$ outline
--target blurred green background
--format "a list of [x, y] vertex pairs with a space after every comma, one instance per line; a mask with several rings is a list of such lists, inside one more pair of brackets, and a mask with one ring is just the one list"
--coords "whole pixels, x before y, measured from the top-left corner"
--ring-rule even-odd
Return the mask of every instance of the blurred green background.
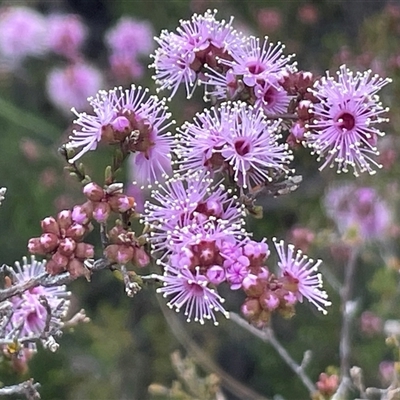
[[[312, 1], [268, 1], [148, 0], [144, 1], [54, 0], [50, 1], [2, 1], [2, 6], [27, 5], [43, 13], [64, 12], [80, 14], [91, 32], [83, 50], [89, 60], [101, 68], [107, 62], [107, 52], [103, 41], [104, 33], [123, 15], [149, 21], [157, 34], [162, 29], [175, 30], [179, 20], [210, 8], [219, 10], [217, 17], [228, 19], [235, 16], [235, 28], [258, 35], [269, 35], [271, 40], [284, 42], [288, 53], [296, 53], [299, 70], [310, 70], [319, 76], [329, 69], [333, 70], [344, 61], [358, 69], [374, 68], [396, 80], [383, 97], [385, 104], [390, 105], [392, 122], [386, 129], [392, 140], [388, 146], [398, 151], [398, 94], [400, 86], [396, 81], [400, 68], [393, 60], [399, 51], [400, 17], [395, 13], [397, 2], [379, 1], [338, 0]], [[76, 327], [74, 332], [66, 332], [60, 341], [61, 347], [55, 354], [42, 350], [32, 359], [27, 376], [15, 376], [3, 362], [1, 380], [10, 384], [31, 376], [42, 384], [42, 399], [149, 399], [148, 386], [155, 382], [168, 386], [176, 376], [171, 366], [170, 353], [177, 349], [186, 350], [172, 333], [160, 309], [152, 287], [146, 288], [133, 298], [126, 298], [123, 285], [110, 271], [94, 274], [90, 284], [82, 278], [70, 285], [73, 311], [85, 308], [93, 322]], [[25, 255], [28, 239], [39, 235], [41, 219], [82, 201], [79, 184], [67, 176], [57, 150], [66, 138], [73, 119], [54, 108], [46, 96], [43, 83], [50, 68], [61, 60], [43, 57], [27, 59], [17, 71], [0, 70], [0, 186], [8, 187], [7, 197], [0, 211], [0, 261], [10, 265]], [[296, 400], [309, 398], [307, 392], [298, 379], [270, 347], [228, 321], [222, 321], [219, 327], [183, 324], [183, 334], [195, 341], [210, 359], [215, 361], [234, 378], [268, 398], [280, 393], [283, 398]], [[326, 217], [321, 206], [321, 197], [329, 184], [343, 178], [330, 171], [319, 173], [314, 159], [303, 149], [298, 149], [296, 163], [297, 173], [303, 174], [303, 183], [298, 191], [280, 199], [263, 198], [258, 202], [264, 206], [264, 219], [248, 221], [257, 238], [285, 237], [293, 226], [306, 226], [315, 232], [316, 239], [309, 256], [324, 259], [326, 268], [340, 281], [343, 273], [343, 262], [333, 256], [328, 238], [334, 226]], [[322, 316], [306, 304], [297, 306], [297, 315], [288, 321], [278, 317], [272, 322], [278, 338], [299, 363], [305, 350], [311, 350], [313, 355], [307, 371], [314, 382], [329, 365], [339, 365], [338, 343], [340, 328], [339, 297], [327, 282], [327, 288], [333, 303], [328, 315]], [[380, 256], [385, 253], [392, 261], [398, 258], [397, 235], [389, 241], [366, 248], [360, 260], [355, 291], [360, 297], [363, 309], [371, 309], [384, 318], [400, 318], [398, 299], [398, 271]], [[391, 350], [385, 346], [383, 334], [371, 337], [361, 333], [356, 320], [352, 363], [362, 367], [368, 384], [380, 386], [378, 367], [380, 361], [393, 359]], [[399, 166], [395, 163], [373, 177], [361, 177], [359, 182], [377, 187], [396, 209], [399, 203], [398, 178]], [[204, 107], [201, 89], [189, 105], [181, 90], [170, 104], [175, 119], [180, 123]], [[105, 165], [106, 152], [101, 156], [89, 155], [86, 159], [90, 173], [101, 178]], [[238, 312], [243, 296], [226, 292], [228, 309]], [[155, 90], [150, 69], [138, 83]], [[233, 394], [226, 392], [227, 399], [235, 399]], [[109, 81], [107, 90], [118, 82]], [[90, 238], [94, 243], [99, 239], [93, 234]], [[143, 59], [144, 66], [151, 60]]]

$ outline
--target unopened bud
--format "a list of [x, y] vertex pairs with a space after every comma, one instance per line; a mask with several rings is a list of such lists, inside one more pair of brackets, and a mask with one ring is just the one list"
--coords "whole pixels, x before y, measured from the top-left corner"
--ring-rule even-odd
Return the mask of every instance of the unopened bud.
[[44, 255], [48, 252], [43, 248], [43, 247], [41, 243], [40, 238], [30, 238], [28, 244], [28, 251], [33, 254]]
[[105, 223], [107, 220], [111, 212], [111, 209], [108, 203], [104, 202], [100, 202], [95, 204], [93, 212], [93, 217], [97, 222], [101, 223]]
[[59, 212], [57, 216], [57, 222], [60, 228], [61, 229], [66, 230], [72, 223], [72, 212], [69, 210], [63, 210]]
[[58, 237], [60, 233], [59, 226], [55, 218], [53, 217], [45, 217], [41, 222], [41, 227], [44, 233], [51, 233], [57, 235]]
[[83, 204], [74, 206], [74, 207], [72, 211], [72, 220], [77, 223], [81, 225], [86, 225], [90, 220], [92, 216], [93, 208], [93, 203], [90, 201], [88, 201]]
[[87, 259], [95, 257], [94, 256], [94, 246], [90, 244], [84, 243], [77, 243], [75, 251], [75, 254], [76, 258], [83, 260]]
[[42, 246], [43, 249], [48, 253], [49, 253], [56, 249], [59, 243], [59, 238], [55, 234], [49, 233], [45, 233], [40, 236], [40, 242]]
[[65, 235], [69, 238], [73, 239], [74, 241], [78, 241], [82, 240], [82, 239], [87, 232], [86, 228], [84, 226], [77, 223], [73, 223], [66, 231]]
[[127, 196], [123, 194], [116, 194], [109, 198], [108, 203], [113, 211], [119, 213], [123, 213], [129, 210], [134, 208], [135, 204], [135, 199], [132, 197]]
[[134, 265], [138, 266], [139, 267], [144, 267], [148, 265], [150, 261], [150, 258], [146, 251], [145, 251], [143, 247], [138, 247], [134, 249], [133, 261]]
[[97, 184], [93, 182], [91, 182], [84, 186], [83, 191], [84, 195], [90, 200], [96, 202], [102, 200], [105, 194], [104, 190]]
[[60, 241], [57, 251], [64, 255], [68, 257], [72, 255], [75, 250], [76, 246], [76, 242], [72, 239], [68, 237], [61, 240]]

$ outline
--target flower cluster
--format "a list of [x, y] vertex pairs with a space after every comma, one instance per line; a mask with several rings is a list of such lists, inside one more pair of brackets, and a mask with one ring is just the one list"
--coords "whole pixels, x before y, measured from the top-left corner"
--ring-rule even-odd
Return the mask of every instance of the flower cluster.
[[95, 150], [99, 142], [110, 144], [118, 144], [125, 155], [133, 152], [136, 181], [141, 185], [154, 183], [172, 171], [170, 153], [174, 141], [169, 132], [164, 132], [174, 121], [167, 122], [170, 116], [164, 101], [154, 96], [147, 97], [148, 90], [132, 85], [130, 89], [116, 88], [107, 92], [101, 90], [95, 97], [88, 99], [94, 113], [90, 114], [73, 110], [77, 117], [74, 122], [79, 128], [74, 131], [67, 145], [72, 148], [82, 148], [70, 161], [74, 162], [89, 150]]
[[305, 135], [307, 145], [317, 154], [319, 159], [326, 157], [321, 169], [327, 166], [334, 167], [335, 163], [339, 172], [347, 172], [350, 167], [356, 176], [361, 172], [368, 172], [372, 175], [375, 171], [373, 166], [379, 167], [379, 164], [371, 157], [379, 154], [376, 146], [378, 137], [384, 134], [375, 126], [388, 120], [381, 115], [389, 110], [383, 107], [379, 100], [377, 93], [380, 89], [391, 81], [372, 74], [370, 70], [363, 73], [354, 73], [343, 65], [337, 75], [337, 80], [329, 75], [316, 82], [311, 92], [319, 100], [313, 107], [313, 121], [307, 126], [309, 130]]
[[[173, 97], [181, 83], [185, 86], [189, 98], [198, 81], [206, 86], [206, 99], [221, 101], [243, 101], [254, 108], [246, 111], [247, 119], [258, 110], [267, 116], [275, 119], [288, 114], [294, 123], [284, 126], [290, 133], [286, 140], [292, 147], [301, 142], [325, 161], [319, 169], [337, 164], [337, 172], [347, 172], [351, 167], [355, 175], [366, 171], [373, 174], [375, 166], [379, 166], [372, 156], [378, 155], [376, 146], [377, 138], [384, 134], [375, 126], [387, 120], [382, 115], [388, 111], [380, 104], [377, 92], [391, 81], [374, 75], [370, 71], [354, 74], [343, 65], [340, 69], [337, 80], [330, 76], [315, 80], [310, 72], [297, 72], [295, 63], [291, 63], [291, 57], [283, 54], [284, 44], [273, 45], [266, 37], [264, 41], [256, 37], [239, 34], [232, 28], [232, 22], [216, 21], [215, 12], [208, 11], [203, 15], [194, 15], [191, 21], [182, 21], [176, 32], [163, 31], [158, 39], [159, 46], [154, 55], [155, 80], [160, 89], [170, 88]], [[218, 148], [221, 137], [219, 134], [201, 135], [194, 140], [200, 154], [206, 144]], [[197, 132], [203, 121], [207, 124], [217, 118], [213, 113], [205, 112], [199, 119], [193, 130]], [[220, 151], [212, 157], [214, 163], [221, 162]], [[185, 124], [183, 137], [189, 136], [190, 124]], [[226, 123], [217, 121], [218, 131]], [[194, 164], [198, 165], [201, 161], [196, 154]], [[221, 120], [226, 110], [221, 108]], [[207, 157], [213, 152], [209, 149]], [[193, 151], [191, 146], [187, 152]]]
[[219, 59], [231, 58], [230, 49], [242, 46], [242, 36], [235, 31], [231, 26], [232, 20], [228, 22], [224, 21], [217, 21], [215, 18], [216, 11], [209, 11], [202, 15], [194, 14], [190, 21], [181, 21], [181, 24], [176, 33], [164, 30], [156, 40], [159, 45], [153, 56], [154, 62], [152, 65], [156, 71], [155, 77], [156, 82], [160, 85], [160, 89], [168, 89], [172, 91], [170, 97], [173, 97], [181, 84], [185, 86], [188, 97], [191, 96], [196, 86], [198, 74], [201, 73], [206, 65], [216, 66]]
[[298, 252], [294, 257], [293, 248], [289, 247], [289, 255], [285, 256], [282, 243], [276, 246], [281, 260], [279, 265], [282, 271], [282, 277], [276, 278], [272, 275], [264, 264], [269, 254], [269, 249], [265, 241], [259, 242], [251, 240], [243, 227], [243, 207], [238, 204], [236, 196], [229, 196], [223, 185], [215, 186], [207, 173], [195, 173], [172, 178], [159, 190], [153, 190], [152, 197], [157, 203], [147, 202], [144, 221], [151, 231], [150, 241], [158, 258], [157, 263], [163, 267], [165, 275], [156, 277], [164, 284], [158, 291], [166, 297], [171, 297], [168, 304], [178, 311], [183, 308], [188, 320], [193, 320], [203, 323], [209, 318], [216, 324], [215, 310], [229, 316], [222, 305], [224, 300], [216, 291], [216, 287], [223, 283], [227, 283], [231, 290], [243, 289], [248, 296], [242, 308], [244, 315], [255, 325], [262, 325], [268, 322], [270, 312], [276, 309], [283, 312], [305, 297], [322, 311], [330, 304], [326, 299], [326, 293], [320, 289], [322, 285], [320, 275], [314, 273], [319, 263], [314, 264]]
[[358, 187], [353, 184], [343, 184], [343, 185], [330, 188], [325, 195], [324, 204], [327, 213], [335, 222], [341, 234], [348, 234], [352, 231], [360, 240], [378, 240], [384, 237], [388, 232], [392, 218], [392, 214], [388, 205], [379, 195], [376, 190], [370, 187]]
[[98, 223], [105, 223], [112, 212], [119, 213], [127, 213], [132, 214], [134, 211], [135, 199], [122, 193], [123, 185], [115, 183], [104, 189], [94, 182], [90, 182], [83, 187], [83, 192], [89, 201], [80, 206], [74, 206], [73, 213], [75, 221], [82, 224], [86, 224], [92, 216]]
[[[35, 349], [34, 339], [42, 338], [44, 340], [50, 335], [59, 335], [61, 329], [63, 325], [62, 319], [65, 317], [69, 307], [69, 301], [70, 293], [66, 291], [66, 286], [58, 286], [50, 287], [36, 286], [25, 291], [20, 295], [11, 297], [9, 300], [11, 304], [11, 314], [7, 322], [4, 327], [6, 336], [12, 339], [17, 338], [32, 339], [25, 344], [31, 349]], [[25, 256], [22, 265], [18, 262], [15, 263], [15, 269], [10, 269], [11, 275], [6, 282], [6, 286], [18, 284], [25, 284], [41, 275], [46, 274], [45, 261], [41, 262], [37, 261], [33, 255], [29, 261]]]
[[278, 142], [281, 137], [280, 132], [280, 120], [273, 121], [267, 120], [262, 110], [253, 108], [241, 102], [235, 103], [224, 103], [217, 109], [206, 110], [196, 116], [195, 122], [186, 122], [178, 131], [178, 144], [176, 150], [181, 168], [185, 171], [204, 169], [211, 171], [219, 171], [224, 172], [241, 187], [246, 188], [264, 184], [279, 174], [287, 175], [290, 171], [286, 165], [293, 159], [287, 145]]
[[142, 66], [138, 61], [140, 57], [147, 54], [153, 50], [154, 45], [152, 40], [153, 34], [152, 27], [148, 22], [142, 21], [137, 21], [129, 17], [122, 17], [115, 26], [108, 31], [105, 36], [105, 40], [110, 51], [109, 61], [113, 74], [120, 79], [126, 81], [139, 78], [143, 75], [144, 70]]

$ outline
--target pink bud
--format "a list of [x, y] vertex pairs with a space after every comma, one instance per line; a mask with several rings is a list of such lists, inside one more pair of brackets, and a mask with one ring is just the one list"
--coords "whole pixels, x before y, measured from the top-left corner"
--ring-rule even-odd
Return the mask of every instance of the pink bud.
[[206, 275], [211, 284], [218, 285], [223, 282], [226, 278], [225, 273], [225, 269], [218, 265], [214, 265], [207, 269]]
[[135, 199], [132, 197], [127, 196], [122, 194], [118, 194], [111, 196], [108, 201], [108, 203], [113, 211], [119, 213], [123, 213], [129, 210], [134, 208], [135, 204]]
[[264, 290], [264, 285], [258, 280], [257, 276], [256, 276], [252, 274], [249, 274], [243, 279], [242, 284], [243, 289], [248, 296], [253, 297], [260, 297]]
[[58, 224], [60, 229], [66, 230], [72, 223], [72, 214], [70, 210], [63, 210], [59, 212], [57, 216], [57, 222]]
[[76, 258], [73, 258], [69, 263], [67, 268], [72, 278], [77, 278], [81, 276], [85, 276], [88, 277], [90, 276], [90, 272], [88, 270], [81, 261]]
[[52, 260], [49, 260], [46, 264], [46, 271], [51, 275], [56, 275], [61, 273], [65, 271], [65, 267]]
[[87, 232], [86, 228], [84, 226], [77, 223], [73, 223], [67, 230], [65, 234], [66, 236], [67, 237], [73, 239], [74, 241], [78, 241], [82, 240], [82, 239]]
[[56, 249], [59, 243], [59, 239], [55, 234], [49, 233], [45, 233], [40, 236], [40, 242], [44, 250], [48, 253], [49, 253]]
[[51, 233], [56, 235], [59, 236], [60, 232], [58, 224], [55, 218], [53, 217], [45, 217], [41, 222], [41, 226], [44, 233]]
[[72, 220], [77, 223], [81, 225], [86, 225], [90, 220], [92, 216], [93, 208], [93, 203], [90, 201], [88, 201], [83, 204], [74, 206], [74, 207], [72, 211]]
[[120, 116], [116, 118], [115, 118], [111, 125], [115, 131], [123, 132], [130, 129], [130, 124], [129, 120], [125, 117], [124, 116]]
[[94, 257], [94, 246], [90, 244], [84, 243], [77, 243], [75, 251], [75, 254], [76, 258], [83, 260], [89, 259]]
[[102, 202], [95, 204], [93, 212], [93, 217], [97, 222], [101, 223], [105, 223], [110, 215], [111, 209], [108, 203]]
[[97, 184], [93, 182], [90, 182], [84, 186], [83, 191], [84, 195], [90, 200], [96, 202], [97, 202], [103, 199], [105, 194], [104, 190]]
[[146, 252], [143, 247], [139, 247], [134, 249], [133, 263], [137, 266], [140, 267], [144, 267], [148, 265], [150, 261], [150, 257], [149, 256]]
[[76, 242], [72, 239], [68, 237], [66, 238], [61, 240], [57, 251], [64, 255], [68, 257], [72, 255], [76, 247]]
[[271, 311], [275, 310], [279, 305], [280, 304], [280, 300], [278, 297], [271, 293], [264, 293], [260, 298], [261, 307], [264, 309]]
[[133, 249], [131, 246], [119, 245], [114, 244], [106, 247], [105, 251], [105, 255], [109, 261], [115, 262], [119, 264], [125, 264], [132, 260], [134, 253]]
[[51, 259], [57, 266], [61, 268], [62, 267], [65, 271], [66, 266], [68, 265], [69, 259], [69, 258], [62, 254], [58, 252], [55, 252], [51, 258]]
[[43, 247], [40, 241], [40, 238], [30, 238], [28, 244], [28, 251], [33, 254], [44, 255], [47, 253], [45, 249]]
[[244, 315], [246, 319], [252, 319], [258, 316], [262, 310], [259, 302], [258, 299], [251, 298], [247, 298], [241, 307], [241, 311], [243, 315]]

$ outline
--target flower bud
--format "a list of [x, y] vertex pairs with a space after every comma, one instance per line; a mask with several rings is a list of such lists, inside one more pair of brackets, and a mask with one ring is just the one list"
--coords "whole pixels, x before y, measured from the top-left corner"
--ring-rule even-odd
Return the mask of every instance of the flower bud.
[[260, 297], [264, 290], [264, 285], [258, 280], [257, 276], [256, 276], [252, 274], [248, 274], [243, 280], [242, 283], [242, 287], [246, 294], [247, 295], [251, 297]]
[[113, 211], [119, 213], [123, 213], [129, 210], [134, 208], [135, 204], [135, 199], [132, 197], [127, 196], [123, 194], [118, 194], [111, 196], [108, 201], [108, 203]]
[[93, 217], [97, 222], [101, 223], [105, 223], [107, 220], [111, 212], [111, 209], [108, 203], [104, 202], [100, 202], [95, 204], [93, 212]]
[[[54, 253], [49, 262], [53, 261], [56, 265], [63, 268], [64, 271], [67, 265], [68, 265], [69, 259], [69, 258], [62, 254], [57, 251], [58, 252]], [[47, 265], [48, 267], [48, 262]]]
[[43, 249], [48, 253], [49, 253], [56, 249], [59, 243], [59, 238], [55, 234], [49, 233], [45, 233], [40, 236], [40, 242], [42, 246]]
[[81, 225], [85, 225], [88, 224], [92, 216], [93, 210], [93, 203], [90, 201], [88, 201], [83, 204], [74, 206], [73, 210], [72, 211], [72, 220], [77, 223]]
[[28, 251], [33, 254], [44, 255], [48, 252], [43, 248], [43, 247], [41, 243], [40, 238], [30, 238], [28, 244]]
[[206, 275], [211, 284], [218, 285], [223, 282], [226, 278], [225, 273], [225, 269], [218, 265], [214, 265], [207, 269]]
[[41, 227], [43, 232], [46, 233], [51, 233], [57, 235], [58, 237], [60, 233], [59, 226], [55, 218], [53, 217], [45, 217], [41, 222]]
[[103, 199], [105, 194], [104, 190], [97, 184], [93, 182], [90, 182], [84, 186], [83, 191], [84, 194], [88, 199], [92, 201], [97, 202]]
[[46, 271], [51, 275], [56, 275], [61, 273], [65, 271], [65, 267], [64, 267], [56, 262], [52, 260], [49, 260], [46, 264]]
[[61, 240], [60, 241], [57, 251], [64, 255], [68, 257], [72, 255], [74, 253], [76, 246], [76, 242], [72, 239], [68, 237]]
[[75, 254], [76, 258], [83, 260], [87, 259], [95, 257], [94, 256], [94, 246], [90, 244], [84, 243], [77, 243], [75, 251]]
[[261, 307], [259, 302], [258, 299], [252, 298], [247, 298], [241, 307], [241, 311], [243, 315], [244, 315], [246, 319], [250, 320], [257, 317], [260, 313], [261, 311]]
[[134, 265], [138, 266], [139, 267], [144, 267], [148, 265], [150, 261], [150, 258], [146, 251], [145, 251], [143, 247], [138, 247], [134, 249], [133, 261]]
[[90, 276], [90, 273], [81, 261], [76, 258], [74, 258], [69, 262], [68, 267], [68, 271], [70, 274], [72, 278], [77, 278], [81, 276], [86, 276], [86, 277]]
[[87, 232], [86, 228], [84, 226], [77, 223], [73, 223], [67, 230], [65, 234], [66, 236], [67, 237], [73, 239], [74, 241], [78, 241], [82, 240], [82, 239]]
[[66, 230], [72, 223], [72, 212], [69, 210], [63, 210], [59, 212], [57, 216], [57, 222], [59, 226], [60, 229]]
[[107, 246], [104, 252], [107, 259], [111, 261], [111, 262], [115, 262], [119, 264], [125, 264], [132, 260], [134, 254], [134, 250], [131, 246], [119, 245], [114, 244]]
[[262, 308], [268, 310], [268, 311], [272, 311], [276, 309], [279, 305], [280, 303], [280, 299], [275, 295], [269, 292], [264, 292], [260, 297], [260, 303]]

